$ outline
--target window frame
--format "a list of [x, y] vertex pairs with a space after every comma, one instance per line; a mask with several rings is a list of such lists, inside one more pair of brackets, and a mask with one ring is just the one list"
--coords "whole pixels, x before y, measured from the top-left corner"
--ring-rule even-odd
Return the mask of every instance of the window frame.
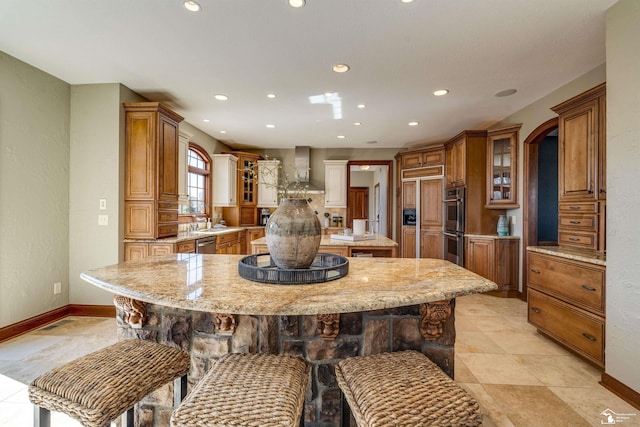
[[[197, 144], [190, 141], [189, 144], [186, 159], [186, 168], [187, 174], [186, 178], [187, 196], [189, 193], [189, 174], [193, 173], [205, 176], [204, 177], [204, 213], [192, 213], [180, 214], [180, 217], [186, 218], [189, 217], [191, 218], [196, 217], [197, 219], [202, 218], [210, 218], [212, 210], [212, 197], [211, 193], [212, 187], [212, 160], [206, 150]], [[205, 169], [198, 168], [189, 164], [189, 152], [191, 150], [203, 158], [205, 165]]]

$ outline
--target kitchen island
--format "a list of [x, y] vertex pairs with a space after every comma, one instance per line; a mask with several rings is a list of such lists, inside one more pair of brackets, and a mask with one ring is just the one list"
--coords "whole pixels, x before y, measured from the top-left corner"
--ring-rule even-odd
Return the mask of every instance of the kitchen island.
[[[330, 235], [322, 235], [319, 252], [326, 252], [348, 257], [357, 256], [388, 257], [397, 257], [398, 249], [398, 243], [380, 234], [377, 234], [366, 240], [353, 240], [355, 241], [333, 239]], [[266, 241], [266, 237], [262, 237], [251, 242], [252, 250], [252, 254], [264, 253], [268, 252]]]
[[[191, 353], [192, 365], [189, 377], [191, 386], [198, 381], [217, 358], [228, 352], [259, 352], [297, 355], [306, 358], [313, 365], [312, 378], [305, 402], [305, 423], [306, 427], [339, 425], [341, 413], [340, 393], [332, 368], [339, 360], [354, 356], [413, 349], [423, 352], [452, 377], [453, 370], [455, 331], [455, 297], [497, 289], [494, 283], [445, 260], [390, 258], [349, 258], [349, 272], [345, 277], [325, 283], [308, 285], [277, 285], [252, 282], [238, 276], [237, 265], [242, 256], [229, 255], [176, 254], [146, 258], [92, 270], [82, 274], [83, 279], [116, 295], [118, 334], [121, 339], [132, 338], [146, 339], [181, 348]], [[171, 409], [170, 392], [147, 397], [138, 407], [140, 416], [160, 426]]]

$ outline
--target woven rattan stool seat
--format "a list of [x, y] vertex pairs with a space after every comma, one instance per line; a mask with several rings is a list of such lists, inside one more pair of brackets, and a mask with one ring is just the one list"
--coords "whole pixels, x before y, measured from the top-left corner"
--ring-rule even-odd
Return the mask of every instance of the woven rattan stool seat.
[[218, 360], [172, 415], [171, 426], [178, 427], [196, 426], [205, 427], [240, 426], [250, 427], [285, 426], [297, 426], [300, 420], [310, 369], [310, 364], [299, 358], [280, 355], [256, 354], [227, 354]]
[[29, 399], [36, 405], [45, 409], [64, 413], [77, 420], [85, 426], [104, 426], [141, 400], [146, 395], [163, 385], [188, 373], [190, 365], [190, 359], [188, 354], [178, 349], [143, 340], [124, 340], [75, 360], [52, 370], [35, 379], [29, 387]]
[[458, 426], [476, 426], [481, 424], [482, 418], [478, 403], [469, 394], [456, 384], [436, 365], [422, 354], [414, 351], [406, 351], [351, 358], [341, 361], [336, 368], [336, 377], [356, 421], [359, 427]]

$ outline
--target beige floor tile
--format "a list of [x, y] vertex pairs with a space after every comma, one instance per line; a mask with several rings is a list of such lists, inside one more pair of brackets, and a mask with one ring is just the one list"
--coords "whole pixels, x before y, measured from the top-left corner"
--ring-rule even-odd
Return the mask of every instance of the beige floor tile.
[[483, 332], [474, 332], [462, 331], [456, 333], [455, 352], [458, 353], [504, 353], [504, 350], [494, 342]]
[[465, 331], [472, 332], [479, 332], [479, 329], [475, 323], [475, 317], [469, 316], [461, 316], [456, 313], [455, 322], [456, 333]]
[[640, 426], [640, 411], [599, 385], [587, 388], [577, 387], [549, 387], [550, 390], [570, 406], [578, 413], [592, 426], [601, 426], [608, 421], [602, 414], [607, 408], [618, 414], [634, 414], [623, 420], [621, 419], [615, 424], [626, 427]]
[[510, 322], [506, 321], [504, 317], [498, 315], [496, 316], [473, 316], [472, 321], [475, 326], [479, 331], [488, 333], [491, 332], [499, 332], [516, 333], [520, 332], [517, 326], [511, 324]]
[[464, 363], [458, 356], [454, 356], [454, 378], [456, 382], [469, 383], [478, 383], [478, 381], [469, 370]]
[[553, 341], [537, 333], [513, 331], [508, 332], [502, 331], [487, 332], [487, 336], [503, 349], [505, 353], [514, 354], [549, 355], [568, 355], [569, 352]]
[[536, 377], [527, 370], [525, 366], [518, 362], [513, 355], [505, 354], [462, 353], [457, 354], [472, 374], [477, 378], [480, 383], [487, 384], [535, 385], [541, 386], [542, 384]]
[[481, 384], [461, 383], [460, 385], [476, 398], [480, 406], [481, 411], [484, 415], [483, 420], [483, 426], [515, 427], [514, 425], [508, 417], [503, 411], [498, 402], [496, 402], [492, 396], [487, 393]]
[[594, 367], [572, 355], [545, 355], [543, 358], [538, 355], [515, 355], [516, 360], [526, 367], [530, 372], [546, 386], [560, 386], [593, 387], [597, 386], [601, 376], [601, 372]]
[[486, 393], [490, 396], [498, 411], [506, 415], [509, 420], [516, 426], [537, 427], [545, 427], [568, 426], [577, 427], [590, 425], [579, 414], [546, 387], [483, 384], [482, 386]]

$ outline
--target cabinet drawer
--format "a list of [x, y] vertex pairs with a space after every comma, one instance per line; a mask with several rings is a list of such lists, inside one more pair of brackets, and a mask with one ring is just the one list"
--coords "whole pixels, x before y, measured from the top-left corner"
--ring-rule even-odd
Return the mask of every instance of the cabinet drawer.
[[190, 240], [192, 241], [181, 242], [176, 244], [177, 252], [180, 253], [195, 253], [195, 240]]
[[177, 223], [165, 224], [158, 224], [157, 228], [158, 232], [158, 238], [168, 237], [172, 237], [177, 236], [178, 232], [178, 223], [176, 222]]
[[599, 365], [604, 367], [604, 320], [573, 307], [561, 301], [530, 288], [528, 294], [528, 319], [531, 324]]
[[580, 249], [597, 250], [597, 236], [595, 232], [583, 232], [571, 231], [563, 230], [559, 229], [558, 234], [558, 242], [560, 246], [569, 246]]
[[559, 211], [562, 212], [585, 213], [589, 213], [596, 214], [598, 211], [598, 207], [597, 202], [576, 202], [572, 203], [559, 203]]
[[599, 314], [604, 315], [605, 299], [605, 273], [604, 268], [575, 262], [561, 258], [557, 258], [529, 252], [528, 286], [541, 290], [587, 309], [592, 310]]
[[177, 213], [178, 207], [178, 202], [176, 201], [169, 201], [161, 200], [163, 201], [158, 201], [157, 208], [158, 206], [158, 210], [175, 210]]
[[560, 213], [558, 219], [558, 226], [565, 229], [578, 231], [597, 232], [598, 217], [594, 214], [582, 214], [584, 215], [566, 214]]
[[217, 243], [218, 245], [222, 245], [237, 241], [238, 239], [238, 234], [236, 233], [230, 233], [226, 234], [220, 235], [217, 238]]
[[176, 212], [171, 212], [159, 211], [158, 214], [158, 222], [177, 222], [178, 220], [178, 213]]

